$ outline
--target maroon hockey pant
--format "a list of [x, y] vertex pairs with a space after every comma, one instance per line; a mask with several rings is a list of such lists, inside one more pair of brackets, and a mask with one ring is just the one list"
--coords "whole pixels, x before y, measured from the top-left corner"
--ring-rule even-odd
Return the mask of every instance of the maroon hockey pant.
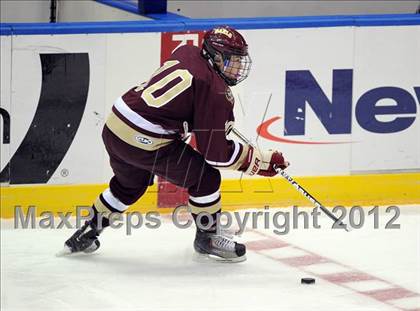
[[172, 143], [155, 151], [147, 151], [130, 145], [121, 140], [116, 136], [105, 126], [102, 135], [105, 146], [110, 158], [110, 162], [114, 175], [110, 181], [110, 189], [113, 195], [125, 205], [131, 205], [139, 199], [153, 182], [153, 175], [157, 175], [164, 178], [174, 184], [181, 187], [187, 188], [190, 196], [197, 197], [207, 196], [213, 194], [219, 190], [221, 179], [220, 172], [207, 163], [202, 155], [181, 140], [176, 140]]

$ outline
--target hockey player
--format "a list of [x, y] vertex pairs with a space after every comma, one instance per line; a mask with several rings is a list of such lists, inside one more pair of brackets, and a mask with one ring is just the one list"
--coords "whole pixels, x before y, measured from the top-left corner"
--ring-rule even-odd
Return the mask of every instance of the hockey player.
[[[234, 119], [233, 112], [234, 98], [229, 87], [237, 84], [248, 77], [251, 65], [247, 44], [241, 34], [231, 27], [225, 26], [214, 28], [206, 33], [202, 49], [188, 45], [178, 48], [164, 65], [153, 74], [149, 81], [131, 89], [116, 101], [104, 127], [102, 136], [114, 174], [109, 184], [109, 188], [99, 195], [93, 206], [96, 215], [65, 242], [65, 247], [69, 253], [80, 252], [93, 252], [100, 247], [98, 237], [109, 222], [107, 217], [113, 212], [122, 213], [142, 196], [153, 181], [154, 175], [158, 175], [175, 184], [188, 189], [189, 205], [195, 222], [200, 212], [207, 212], [213, 218], [201, 217], [201, 226], [197, 225], [194, 248], [198, 253], [208, 255], [223, 261], [245, 261], [246, 250], [245, 245], [235, 242], [227, 236], [218, 234], [214, 225], [207, 230], [201, 228], [215, 222], [217, 214], [221, 212], [221, 197], [219, 189], [221, 181], [220, 169], [238, 170], [250, 175], [276, 176], [275, 167], [287, 168], [288, 164], [280, 152], [271, 150], [262, 152], [253, 148], [227, 138], [227, 133], [232, 127]], [[184, 134], [191, 131], [195, 134], [198, 152], [182, 140]], [[104, 217], [100, 228], [98, 223], [99, 213]]]

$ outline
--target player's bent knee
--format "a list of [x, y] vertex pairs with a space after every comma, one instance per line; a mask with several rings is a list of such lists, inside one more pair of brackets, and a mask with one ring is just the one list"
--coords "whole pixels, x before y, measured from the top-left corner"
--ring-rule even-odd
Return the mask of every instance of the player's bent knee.
[[188, 191], [190, 195], [196, 197], [205, 196], [213, 193], [219, 190], [221, 182], [221, 176], [220, 171], [210, 166], [206, 166], [204, 171], [200, 178], [195, 185], [189, 187]]
[[148, 187], [148, 184], [142, 185], [137, 185], [139, 186], [134, 188], [132, 187], [127, 187], [124, 183], [124, 185], [114, 176], [110, 182], [110, 190], [112, 194], [111, 201], [114, 198], [123, 204], [128, 206], [134, 204], [146, 191]]

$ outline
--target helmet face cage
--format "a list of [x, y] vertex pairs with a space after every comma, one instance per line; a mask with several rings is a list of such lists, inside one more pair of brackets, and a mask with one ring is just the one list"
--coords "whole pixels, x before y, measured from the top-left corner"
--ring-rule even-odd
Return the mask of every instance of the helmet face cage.
[[246, 79], [250, 72], [252, 62], [247, 50], [247, 45], [241, 35], [232, 29], [227, 27], [222, 27], [221, 32], [236, 33], [236, 37], [234, 36], [232, 40], [225, 38], [221, 34], [213, 35], [213, 32], [209, 33], [209, 37], [204, 39], [202, 52], [204, 57], [210, 60], [216, 70], [229, 86], [233, 86]]
[[250, 72], [252, 61], [249, 55], [231, 55], [224, 58], [223, 70], [221, 74], [226, 81], [230, 86], [236, 85], [247, 78]]

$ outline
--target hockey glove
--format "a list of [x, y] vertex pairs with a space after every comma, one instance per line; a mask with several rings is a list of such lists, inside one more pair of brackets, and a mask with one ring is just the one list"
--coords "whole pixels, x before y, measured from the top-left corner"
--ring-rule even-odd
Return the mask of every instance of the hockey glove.
[[246, 158], [243, 165], [241, 166], [240, 170], [245, 172], [245, 174], [251, 175], [258, 175], [271, 177], [277, 174], [276, 168], [284, 169], [290, 165], [284, 158], [281, 152], [276, 151], [271, 149], [266, 151], [260, 152], [252, 147], [250, 147]]

